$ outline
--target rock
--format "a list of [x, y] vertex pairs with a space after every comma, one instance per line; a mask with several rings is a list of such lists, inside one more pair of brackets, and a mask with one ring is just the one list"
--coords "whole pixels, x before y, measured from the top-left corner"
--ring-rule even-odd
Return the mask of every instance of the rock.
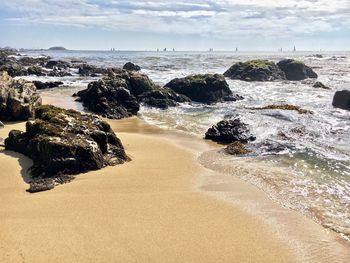
[[33, 81], [33, 83], [36, 87], [38, 89], [45, 89], [54, 88], [64, 84], [63, 82], [59, 81], [49, 82]]
[[45, 105], [36, 109], [36, 120], [27, 122], [26, 127], [26, 132], [18, 131], [14, 130], [9, 133], [9, 137], [5, 141], [5, 146], [6, 150], [11, 150], [24, 154], [33, 160], [33, 165], [30, 170], [33, 179], [29, 191], [33, 192], [52, 189], [55, 183], [64, 183], [68, 182], [72, 179], [72, 175], [100, 169], [107, 166], [121, 164], [129, 160], [125, 152], [121, 142], [108, 124], [96, 116], [88, 114], [82, 114], [73, 110], [66, 110], [49, 105]]
[[71, 67], [71, 64], [69, 62], [60, 60], [51, 60], [46, 63], [45, 67], [49, 69], [67, 69]]
[[77, 93], [79, 99], [87, 109], [93, 112], [109, 118], [115, 119], [119, 119], [129, 117], [133, 115], [136, 115], [140, 108], [139, 104], [137, 100], [130, 92], [127, 87], [128, 86], [127, 82], [123, 79], [114, 79], [104, 78], [101, 80], [89, 83], [88, 88]]
[[22, 76], [27, 76], [28, 74], [28, 73], [27, 69], [23, 66], [20, 65], [16, 63], [11, 63], [13, 64], [7, 64], [0, 67], [0, 71], [6, 71], [11, 77]]
[[6, 72], [0, 72], [0, 120], [9, 121], [23, 121], [33, 117], [35, 112], [35, 108], [41, 105], [41, 98], [32, 82], [28, 82], [24, 80], [15, 80], [10, 77]]
[[85, 107], [91, 111], [100, 114], [109, 118], [118, 119], [136, 115], [140, 108], [139, 104], [141, 102], [153, 107], [158, 107], [164, 109], [168, 107], [175, 106], [180, 102], [191, 101], [187, 98], [177, 94], [173, 91], [167, 88], [163, 88], [158, 86], [144, 74], [138, 72], [132, 71], [114, 69], [110, 69], [108, 75], [102, 78], [101, 80], [90, 83], [87, 89], [79, 92], [76, 94], [79, 98], [77, 100], [82, 102]]
[[343, 109], [346, 110], [350, 110], [350, 90], [343, 90], [341, 91], [337, 91], [334, 96], [332, 105], [337, 108]]
[[204, 75], [200, 74], [198, 75], [194, 75], [188, 76], [184, 78], [178, 78], [174, 79], [164, 86], [165, 87], [185, 96], [196, 102], [206, 103], [209, 104], [217, 102], [226, 101], [234, 101], [240, 98], [233, 95], [231, 90], [223, 75], [217, 74], [206, 74]]
[[300, 114], [313, 114], [313, 112], [308, 110], [303, 109], [298, 106], [287, 104], [277, 105], [274, 104], [270, 105], [263, 107], [250, 108], [248, 109], [255, 110], [285, 110], [296, 111]]
[[246, 149], [244, 144], [238, 141], [236, 141], [226, 147], [226, 149], [225, 149], [228, 154], [235, 155], [243, 155], [249, 153], [250, 151]]
[[315, 82], [313, 86], [314, 88], [318, 88], [330, 90], [330, 88], [326, 86], [321, 82], [317, 81], [318, 82]]
[[38, 66], [32, 66], [27, 69], [28, 75], [44, 76], [46, 76], [47, 72], [43, 70], [44, 69]]
[[239, 62], [230, 67], [223, 75], [231, 79], [235, 79], [247, 81], [267, 81], [282, 80], [286, 79], [285, 74], [281, 70], [274, 62], [266, 60], [252, 60], [245, 62]]
[[18, 63], [22, 65], [23, 66], [43, 66], [49, 61], [50, 57], [44, 56], [42, 57], [35, 58], [31, 57], [22, 57], [18, 59]]
[[72, 74], [66, 70], [64, 69], [59, 69], [55, 68], [55, 69], [49, 72], [48, 72], [47, 76], [54, 77], [59, 77], [72, 76]]
[[87, 64], [81, 64], [83, 65], [79, 65], [78, 70], [78, 74], [84, 76], [88, 76], [95, 77], [101, 74], [106, 74], [108, 70], [103, 68], [99, 68], [95, 66]]
[[140, 71], [141, 69], [141, 67], [137, 65], [130, 62], [126, 63], [123, 67], [123, 69], [130, 71]]
[[310, 67], [306, 66], [303, 62], [291, 59], [286, 59], [277, 63], [278, 67], [284, 72], [287, 80], [303, 80], [309, 78], [317, 78], [318, 76]]
[[248, 127], [245, 123], [241, 122], [239, 118], [235, 119], [221, 121], [208, 130], [205, 135], [205, 139], [207, 139], [226, 144], [235, 142], [237, 141], [242, 143], [246, 143], [250, 141], [254, 141], [256, 139], [255, 136], [251, 135]]

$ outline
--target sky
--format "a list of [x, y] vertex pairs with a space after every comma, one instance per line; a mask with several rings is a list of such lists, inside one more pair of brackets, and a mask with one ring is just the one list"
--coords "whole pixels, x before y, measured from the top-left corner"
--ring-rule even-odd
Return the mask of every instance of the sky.
[[350, 0], [193, 0], [183, 1], [136, 0], [132, 1], [118, 0], [12, 0], [0, 2], [0, 47], [9, 46], [19, 48], [47, 48], [53, 46], [63, 46], [69, 49], [86, 50], [107, 50], [113, 47], [117, 50], [152, 50], [165, 48], [180, 50], [207, 50], [212, 47], [216, 50], [234, 50], [237, 46], [238, 50], [276, 50], [280, 48], [291, 50], [295, 44], [297, 50], [350, 50]]

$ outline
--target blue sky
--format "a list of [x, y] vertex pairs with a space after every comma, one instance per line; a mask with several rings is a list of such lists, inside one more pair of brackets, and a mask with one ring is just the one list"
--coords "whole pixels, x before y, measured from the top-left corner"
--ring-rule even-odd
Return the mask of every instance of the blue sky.
[[127, 50], [153, 50], [157, 48], [174, 48], [178, 50], [206, 50], [212, 47], [218, 50], [232, 50], [237, 47], [241, 50], [275, 50], [279, 48], [292, 49], [295, 44], [299, 50], [350, 50], [350, 0], [200, 0], [176, 1], [142, 0], [126, 1], [111, 0], [105, 1], [89, 0], [12, 0], [0, 2], [0, 46], [11, 46], [19, 48], [45, 48], [58, 45], [73, 49], [108, 49], [113, 48]]

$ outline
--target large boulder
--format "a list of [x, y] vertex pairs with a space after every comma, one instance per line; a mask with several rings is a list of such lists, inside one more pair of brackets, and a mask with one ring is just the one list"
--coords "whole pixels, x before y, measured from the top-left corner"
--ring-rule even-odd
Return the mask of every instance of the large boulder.
[[77, 93], [78, 100], [82, 102], [85, 107], [91, 111], [100, 114], [109, 118], [118, 119], [131, 116], [136, 115], [140, 107], [139, 103], [144, 103], [150, 106], [165, 109], [169, 107], [178, 105], [179, 102], [189, 101], [189, 99], [184, 96], [179, 95], [167, 88], [162, 88], [157, 85], [144, 74], [138, 72], [132, 71], [114, 69], [110, 69], [108, 74], [100, 80], [93, 82], [88, 85], [88, 88]]
[[67, 69], [71, 67], [71, 64], [69, 62], [60, 60], [51, 60], [46, 63], [45, 67], [49, 69]]
[[341, 91], [337, 91], [334, 96], [332, 105], [337, 108], [343, 109], [346, 110], [350, 110], [350, 90], [343, 90]]
[[24, 154], [33, 160], [33, 165], [30, 170], [33, 178], [29, 191], [34, 192], [52, 189], [55, 183], [64, 183], [70, 181], [73, 175], [93, 170], [97, 170], [110, 165], [114, 165], [123, 163], [128, 160], [122, 144], [111, 128], [109, 124], [103, 121], [95, 115], [83, 114], [73, 110], [66, 110], [49, 105], [45, 105], [36, 109], [36, 120], [27, 122], [26, 127], [26, 132], [18, 131], [14, 130], [9, 133], [9, 137], [5, 141], [5, 146], [6, 150], [12, 150]]
[[226, 144], [232, 143], [237, 141], [242, 143], [246, 143], [250, 141], [253, 141], [257, 138], [251, 134], [247, 124], [243, 123], [239, 118], [235, 119], [232, 119], [220, 121], [220, 122], [210, 128], [205, 134], [205, 139], [213, 140], [213, 141]]
[[267, 81], [282, 80], [286, 79], [285, 74], [281, 70], [274, 62], [267, 60], [252, 60], [245, 62], [240, 62], [236, 63], [227, 70], [223, 75], [231, 79], [236, 79], [246, 81]]
[[141, 69], [141, 67], [137, 65], [130, 62], [127, 62], [123, 67], [123, 69], [131, 71], [140, 71]]
[[89, 76], [94, 77], [98, 76], [102, 74], [106, 74], [107, 73], [107, 69], [102, 68], [91, 65], [85, 63], [78, 66], [78, 74], [84, 76]]
[[287, 80], [291, 80], [295, 81], [302, 80], [309, 78], [317, 78], [318, 76], [310, 67], [306, 66], [303, 62], [291, 59], [286, 59], [277, 63], [278, 67], [284, 72]]
[[223, 75], [217, 74], [200, 74], [188, 76], [184, 78], [177, 78], [170, 81], [165, 87], [169, 88], [179, 94], [185, 95], [192, 100], [196, 102], [205, 103], [209, 104], [222, 101], [234, 101], [241, 98], [239, 96], [235, 96], [230, 89], [228, 84], [225, 79]]
[[7, 121], [22, 121], [34, 117], [35, 108], [41, 105], [41, 98], [34, 85], [32, 82], [28, 82], [24, 80], [15, 80], [10, 77], [6, 72], [0, 72], [0, 120]]

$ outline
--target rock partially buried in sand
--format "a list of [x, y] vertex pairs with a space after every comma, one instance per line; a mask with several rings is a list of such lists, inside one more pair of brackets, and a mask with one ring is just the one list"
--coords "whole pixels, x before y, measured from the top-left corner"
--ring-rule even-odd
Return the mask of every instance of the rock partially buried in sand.
[[129, 160], [125, 152], [122, 144], [109, 125], [96, 116], [88, 114], [82, 114], [73, 110], [66, 110], [48, 105], [40, 106], [36, 111], [36, 120], [26, 123], [26, 132], [18, 131], [14, 130], [9, 133], [9, 137], [5, 141], [5, 146], [6, 150], [12, 150], [24, 154], [33, 160], [33, 165], [30, 170], [33, 178], [31, 185], [30, 191], [39, 191], [51, 189], [53, 183], [65, 183], [70, 181], [73, 175], [93, 170], [97, 170], [107, 166], [121, 164]]
[[131, 71], [140, 71], [141, 69], [141, 67], [137, 65], [130, 62], [126, 63], [123, 67], [123, 69]]
[[310, 67], [306, 66], [303, 62], [291, 59], [286, 59], [277, 63], [278, 67], [284, 72], [287, 80], [297, 81], [299, 80], [303, 80], [309, 78], [317, 78], [318, 76]]
[[281, 70], [274, 62], [267, 60], [251, 60], [246, 62], [239, 62], [235, 64], [224, 73], [224, 76], [232, 79], [236, 79], [246, 81], [265, 81], [284, 80], [286, 79], [285, 74]]
[[30, 118], [34, 117], [35, 108], [41, 105], [41, 98], [35, 87], [33, 83], [22, 80], [15, 80], [10, 77], [6, 72], [0, 72], [0, 120], [7, 121], [24, 121]]
[[48, 89], [57, 87], [64, 84], [63, 82], [59, 81], [49, 82], [33, 81], [33, 83], [37, 89]]
[[184, 78], [178, 78], [174, 79], [164, 86], [170, 89], [179, 94], [185, 95], [193, 101], [197, 102], [210, 104], [212, 103], [226, 101], [235, 101], [243, 98], [233, 94], [228, 85], [223, 75], [217, 74], [200, 74], [188, 76]]
[[350, 110], [350, 90], [345, 90], [341, 91], [337, 91], [334, 96], [332, 104], [334, 107], [346, 110]]
[[226, 144], [236, 142], [246, 143], [250, 141], [253, 141], [257, 138], [251, 134], [249, 130], [248, 125], [244, 123], [239, 119], [233, 119], [229, 120], [225, 120], [221, 121], [209, 129], [208, 130], [205, 135], [205, 139], [213, 140], [213, 141]]

